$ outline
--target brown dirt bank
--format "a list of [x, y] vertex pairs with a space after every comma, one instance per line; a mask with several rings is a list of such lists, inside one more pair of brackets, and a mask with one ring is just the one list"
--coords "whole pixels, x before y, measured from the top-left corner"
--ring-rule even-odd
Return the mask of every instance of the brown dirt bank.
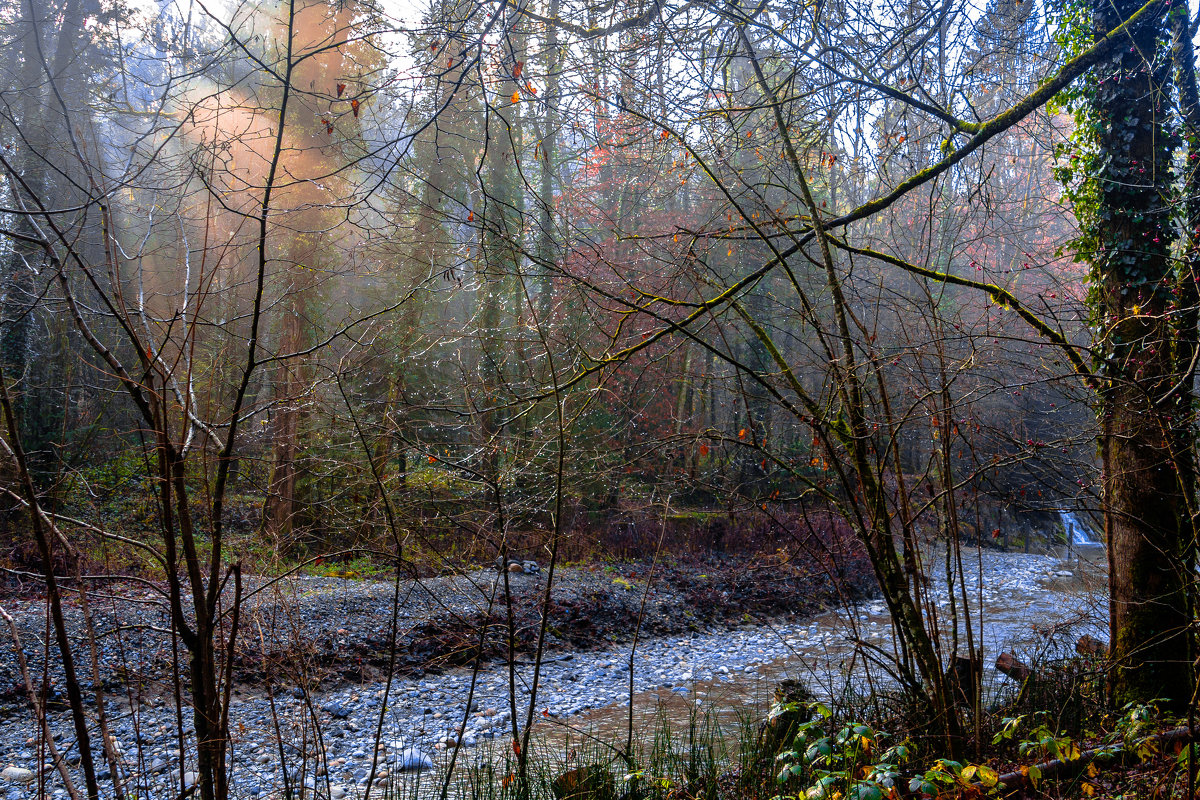
[[[399, 580], [399, 603], [393, 604], [397, 582], [297, 575], [273, 582], [250, 577], [234, 660], [237, 678], [246, 684], [323, 685], [376, 678], [393, 663], [399, 673], [413, 675], [471, 662], [481, 650], [485, 659], [506, 658], [510, 631], [513, 651], [524, 658], [535, 649], [547, 578], [544, 567], [538, 575], [509, 574], [507, 598], [504, 583], [493, 569], [473, 569], [456, 575]], [[548, 607], [548, 651], [586, 650], [641, 636], [658, 636], [722, 626], [741, 626], [768, 617], [809, 615], [840, 600], [864, 597], [876, 589], [869, 566], [860, 552], [848, 548], [836, 554], [809, 558], [708, 556], [658, 563], [647, 591], [648, 561], [558, 568]], [[164, 599], [144, 584], [108, 582], [89, 590], [98, 640], [99, 677], [106, 685], [152, 694], [170, 691], [172, 644]], [[0, 597], [0, 603], [16, 618], [35, 680], [48, 679], [52, 695], [63, 687], [56, 644], [46, 637], [45, 601], [32, 585], [19, 588], [10, 583]], [[0, 705], [22, 703], [23, 691], [8, 635], [0, 647]], [[92, 678], [76, 592], [68, 592], [68, 622], [82, 674]], [[392, 648], [393, 606], [397, 634]]]

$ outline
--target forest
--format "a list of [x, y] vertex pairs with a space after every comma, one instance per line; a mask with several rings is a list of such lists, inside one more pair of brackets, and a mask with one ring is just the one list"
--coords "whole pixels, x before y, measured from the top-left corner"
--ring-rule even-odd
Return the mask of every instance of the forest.
[[1200, 13], [1175, 0], [413, 0], [0, 0], [0, 730], [0, 789], [6, 800], [489, 798], [598, 800], [760, 798], [1197, 797], [1197, 366], [1200, 361]]

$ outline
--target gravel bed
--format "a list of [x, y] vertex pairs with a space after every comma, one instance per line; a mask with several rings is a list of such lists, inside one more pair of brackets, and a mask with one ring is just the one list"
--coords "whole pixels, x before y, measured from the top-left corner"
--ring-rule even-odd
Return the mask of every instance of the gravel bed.
[[[472, 662], [482, 645], [484, 661], [508, 658], [509, 606], [505, 598], [505, 582], [510, 596], [514, 649], [527, 655], [534, 650], [541, 624], [547, 572], [499, 575], [492, 569], [475, 569], [460, 575], [400, 581], [397, 605], [395, 582], [297, 575], [274, 582], [248, 577], [234, 660], [236, 678], [242, 685], [292, 685], [310, 688], [366, 683], [390, 671], [413, 678]], [[810, 615], [846, 597], [868, 596], [875, 585], [860, 554], [841, 560], [838, 591], [828, 570], [818, 565], [719, 559], [656, 566], [648, 591], [649, 564], [629, 564], [558, 569], [548, 611], [546, 647], [552, 651], [597, 649], [628, 640], [637, 630], [645, 637], [699, 631], [715, 625], [734, 627], [767, 617]], [[174, 653], [186, 656], [172, 640], [164, 596], [142, 583], [109, 583], [89, 591], [97, 644], [100, 679], [111, 689], [130, 686], [139, 695], [173, 695]], [[11, 584], [0, 596], [0, 604], [15, 618], [31, 670], [39, 680], [47, 660], [46, 607], [41, 595], [17, 592]], [[23, 683], [5, 630], [0, 636], [0, 717], [24, 701]], [[92, 679], [83, 618], [75, 591], [65, 590], [65, 614], [81, 676]], [[50, 641], [47, 675], [53, 695], [63, 689], [63, 677], [56, 643]], [[396, 644], [391, 639], [393, 608], [396, 612]], [[223, 599], [231, 604], [232, 591], [226, 588]]]
[[[441, 673], [397, 674], [385, 699], [385, 684], [375, 680], [359, 683], [327, 681], [311, 685], [272, 680], [269, 698], [263, 682], [242, 684], [234, 694], [231, 715], [235, 797], [278, 798], [285, 774], [292, 785], [303, 783], [330, 800], [360, 795], [374, 767], [377, 781], [416, 780], [438, 786], [450, 751], [504, 741], [512, 729], [508, 667], [493, 661], [477, 671], [448, 665]], [[781, 616], [763, 624], [733, 628], [726, 624], [691, 622], [691, 630], [649, 636], [638, 644], [631, 686], [643, 703], [668, 698], [701, 707], [723, 690], [756, 681], [769, 684], [784, 676], [803, 678], [820, 691], [818, 675], [836, 676], [856, 638], [883, 646], [891, 638], [882, 602], [865, 600], [846, 613], [827, 613], [805, 619]], [[1078, 573], [1051, 557], [986, 553], [982, 579], [983, 606], [989, 618], [985, 643], [992, 658], [1000, 648], [1018, 649], [1028, 644], [1035, 627], [1080, 613], [1062, 597], [1078, 584]], [[543, 665], [535, 708], [544, 727], [614, 713], [627, 696], [631, 680], [628, 643], [573, 649], [565, 637]], [[190, 729], [190, 709], [177, 710], [164, 694], [127, 692], [113, 695], [114, 736], [129, 762], [124, 766], [140, 798], [176, 796], [181, 776], [180, 743], [174, 731], [177, 712]], [[324, 622], [343, 638], [375, 608], [374, 627], [385, 630], [390, 623], [391, 586], [306, 578], [293, 584], [303, 598], [330, 598]], [[32, 776], [48, 767], [39, 758], [28, 724], [11, 717], [0, 724], [0, 764]], [[470, 614], [477, 588], [495, 577], [482, 573], [454, 580], [457, 588], [444, 590], [435, 605]], [[636, 576], [588, 572], [587, 585], [629, 583], [627, 601], [615, 606], [626, 611], [641, 605]], [[519, 720], [528, 704], [532, 666], [522, 657], [514, 671]], [[32, 784], [0, 779], [0, 798], [18, 800], [34, 797]], [[73, 735], [66, 714], [56, 713], [53, 722], [60, 746], [70, 754]], [[975, 605], [980, 589], [980, 576], [972, 570], [965, 587]], [[513, 579], [523, 592], [543, 586], [538, 575]], [[934, 578], [935, 603], [948, 606], [947, 586]], [[297, 623], [296, 637], [317, 631], [320, 620]], [[56, 775], [48, 781], [49, 794], [63, 794]], [[195, 761], [185, 755], [183, 771]], [[592, 625], [606, 625], [606, 614]]]

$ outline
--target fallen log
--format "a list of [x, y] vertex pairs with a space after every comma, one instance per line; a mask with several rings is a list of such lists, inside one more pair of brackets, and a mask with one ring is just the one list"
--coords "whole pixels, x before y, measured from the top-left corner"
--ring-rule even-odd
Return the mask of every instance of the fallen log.
[[1023, 681], [1032, 675], [1034, 671], [1033, 668], [1018, 659], [1010, 653], [1006, 652], [1002, 652], [997, 658], [995, 662], [995, 668], [1000, 672], [1007, 676], [1019, 681]]
[[[1083, 751], [1078, 758], [1069, 760], [1057, 759], [1022, 768], [999, 776], [998, 782], [1004, 786], [1002, 797], [1010, 797], [1018, 791], [1028, 787], [1035, 788], [1038, 782], [1048, 779], [1069, 779], [1077, 777], [1085, 770], [1088, 765], [1103, 759], [1128, 757], [1129, 753], [1120, 746], [1107, 746]], [[1140, 742], [1153, 742], [1161, 748], [1174, 744], [1188, 742], [1195, 738], [1195, 732], [1184, 726], [1143, 738]]]

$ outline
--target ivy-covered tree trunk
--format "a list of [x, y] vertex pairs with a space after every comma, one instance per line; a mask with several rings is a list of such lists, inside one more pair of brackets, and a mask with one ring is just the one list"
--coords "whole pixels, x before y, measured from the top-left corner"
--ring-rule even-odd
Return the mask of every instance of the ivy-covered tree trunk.
[[[1191, 694], [1186, 554], [1190, 528], [1185, 486], [1188, 481], [1177, 444], [1186, 438], [1177, 428], [1190, 419], [1191, 391], [1179, 378], [1180, 341], [1178, 334], [1172, 223], [1172, 156], [1175, 142], [1170, 127], [1170, 62], [1166, 38], [1166, 5], [1131, 32], [1127, 46], [1119, 47], [1095, 67], [1092, 110], [1097, 156], [1095, 163], [1095, 217], [1090, 233], [1093, 240], [1093, 302], [1099, 329], [1104, 381], [1100, 396], [1102, 466], [1106, 533], [1109, 546], [1113, 669], [1109, 681], [1116, 704], [1165, 697], [1183, 705]], [[1094, 0], [1093, 17], [1097, 37], [1114, 27], [1141, 7], [1141, 0]]]

